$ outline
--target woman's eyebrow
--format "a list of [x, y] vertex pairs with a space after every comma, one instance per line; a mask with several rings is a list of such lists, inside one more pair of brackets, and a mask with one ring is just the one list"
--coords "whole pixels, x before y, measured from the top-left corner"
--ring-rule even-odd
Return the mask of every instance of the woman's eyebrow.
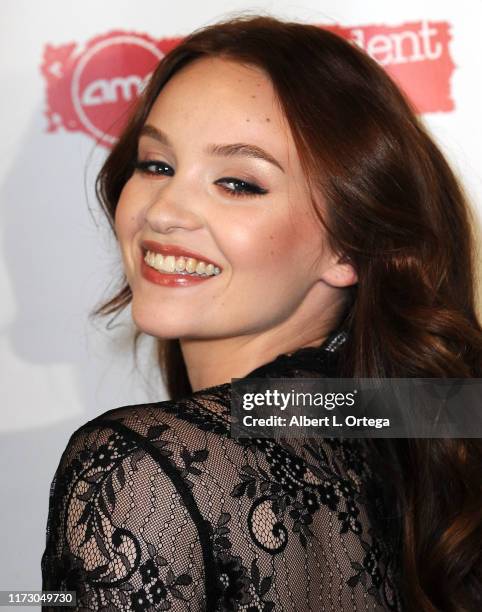
[[166, 134], [161, 130], [149, 124], [145, 124], [141, 129], [139, 137], [146, 136], [152, 138], [156, 140], [162, 144], [172, 148], [172, 144]]
[[[283, 172], [285, 172], [282, 166], [274, 157], [258, 146], [244, 143], [233, 143], [231, 144], [213, 144], [209, 145], [205, 148], [205, 152], [211, 155], [231, 157], [236, 156], [242, 156], [265, 160], [279, 168]], [[151, 125], [147, 124], [141, 128], [140, 136], [147, 136], [152, 138], [164, 145], [172, 148], [172, 144], [166, 134], [161, 130]]]
[[284, 170], [280, 163], [272, 156], [260, 147], [253, 145], [242, 143], [234, 143], [230, 144], [214, 144], [206, 146], [206, 152], [212, 155], [232, 157], [230, 156], [243, 156], [253, 158], [262, 159], [274, 165], [284, 172]]

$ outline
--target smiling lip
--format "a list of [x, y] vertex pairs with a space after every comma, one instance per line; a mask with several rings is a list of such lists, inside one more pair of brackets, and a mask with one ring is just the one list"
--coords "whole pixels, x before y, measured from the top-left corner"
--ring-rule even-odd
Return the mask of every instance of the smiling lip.
[[215, 262], [196, 252], [188, 250], [183, 247], [175, 245], [165, 245], [149, 240], [141, 241], [141, 246], [144, 251], [143, 256], [147, 250], [164, 255], [172, 255], [178, 257], [183, 256], [197, 259], [205, 262], [208, 264], [210, 263], [218, 267], [222, 270], [221, 266]]
[[192, 257], [217, 266], [214, 262], [194, 252], [186, 250], [180, 247], [172, 245], [164, 245], [151, 241], [144, 241], [141, 243], [142, 249], [140, 256], [140, 267], [142, 277], [152, 283], [163, 286], [174, 287], [187, 287], [199, 284], [205, 282], [210, 279], [216, 278], [216, 275], [204, 276], [193, 276], [185, 274], [163, 273], [148, 265], [145, 261], [145, 251], [147, 250], [165, 255]]
[[215, 275], [207, 276], [194, 276], [171, 273], [163, 273], [147, 265], [142, 256], [141, 257], [141, 274], [143, 278], [152, 283], [163, 286], [174, 287], [187, 287], [208, 281], [216, 277]]

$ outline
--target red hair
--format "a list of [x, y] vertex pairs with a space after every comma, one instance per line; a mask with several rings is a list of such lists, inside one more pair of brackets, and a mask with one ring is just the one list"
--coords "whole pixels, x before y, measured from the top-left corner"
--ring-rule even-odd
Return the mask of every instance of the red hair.
[[[259, 67], [269, 76], [288, 121], [313, 194], [313, 205], [327, 233], [331, 248], [348, 259], [356, 269], [359, 283], [349, 289], [345, 310], [340, 315], [341, 324], [350, 334], [343, 356], [341, 377], [479, 377], [482, 373], [482, 332], [475, 305], [475, 256], [474, 221], [463, 191], [447, 162], [408, 101], [382, 68], [361, 50], [335, 34], [315, 26], [280, 21], [269, 17], [240, 17], [195, 31], [162, 59], [126, 128], [98, 175], [97, 194], [112, 226], [116, 207], [123, 186], [132, 174], [140, 131], [154, 101], [171, 75], [199, 57], [220, 56]], [[372, 440], [382, 470], [392, 466], [397, 509], [403, 520], [401, 563], [402, 596], [408, 609], [422, 612], [482, 610], [480, 579], [482, 530], [480, 488], [481, 445], [477, 439]], [[157, 340], [159, 363], [172, 399], [192, 392], [178, 340]], [[119, 293], [92, 313], [106, 315], [120, 310], [131, 301], [130, 287], [126, 283]], [[328, 208], [322, 216], [316, 205], [316, 193], [322, 193]]]

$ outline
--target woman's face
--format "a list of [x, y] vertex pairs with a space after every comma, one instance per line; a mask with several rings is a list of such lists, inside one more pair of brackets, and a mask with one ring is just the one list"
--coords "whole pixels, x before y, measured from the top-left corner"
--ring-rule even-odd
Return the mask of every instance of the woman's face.
[[[289, 128], [277, 103], [271, 82], [259, 69], [221, 58], [203, 58], [190, 64], [174, 75], [160, 93], [146, 121], [144, 132], [139, 141], [138, 160], [141, 165], [125, 185], [116, 210], [115, 223], [127, 279], [132, 291], [132, 316], [137, 326], [146, 333], [161, 338], [211, 339], [274, 334], [279, 327], [284, 329], [314, 289], [318, 292], [317, 312], [305, 314], [320, 318], [330, 299], [334, 299], [335, 285], [350, 283], [333, 273], [333, 259], [324, 244], [323, 231], [311, 208], [306, 182]], [[144, 263], [143, 240], [193, 251], [220, 267], [220, 273], [189, 285], [162, 285], [168, 274], [161, 276]]]

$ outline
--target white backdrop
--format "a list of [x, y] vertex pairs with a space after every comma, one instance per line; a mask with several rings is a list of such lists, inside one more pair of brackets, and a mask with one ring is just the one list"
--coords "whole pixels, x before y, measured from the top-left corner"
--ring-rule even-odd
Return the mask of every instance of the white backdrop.
[[47, 132], [46, 105], [46, 84], [40, 70], [45, 45], [84, 44], [92, 38], [116, 30], [143, 33], [156, 39], [178, 37], [236, 11], [250, 10], [317, 24], [338, 24], [342, 26], [391, 25], [425, 20], [450, 23], [449, 53], [455, 65], [449, 86], [454, 108], [450, 111], [425, 113], [423, 117], [462, 180], [478, 212], [482, 209], [482, 150], [480, 65], [482, 60], [482, 1], [406, 0], [396, 3], [379, 0], [306, 0], [295, 3], [281, 1], [252, 3], [229, 0], [194, 1], [136, 0], [42, 0], [3, 0], [0, 4], [0, 85], [1, 89], [0, 188], [0, 250], [0, 385], [2, 416], [0, 421], [1, 493], [0, 589], [40, 589], [40, 559], [44, 548], [49, 486], [62, 452], [72, 432], [83, 423], [110, 408], [167, 398], [154, 364], [152, 342], [147, 338], [142, 347], [139, 371], [135, 371], [129, 342], [133, 331], [128, 312], [116, 321], [121, 325], [109, 332], [88, 322], [87, 313], [112, 290], [121, 270], [119, 253], [98, 210], [93, 191], [93, 180], [106, 151], [80, 130]]

